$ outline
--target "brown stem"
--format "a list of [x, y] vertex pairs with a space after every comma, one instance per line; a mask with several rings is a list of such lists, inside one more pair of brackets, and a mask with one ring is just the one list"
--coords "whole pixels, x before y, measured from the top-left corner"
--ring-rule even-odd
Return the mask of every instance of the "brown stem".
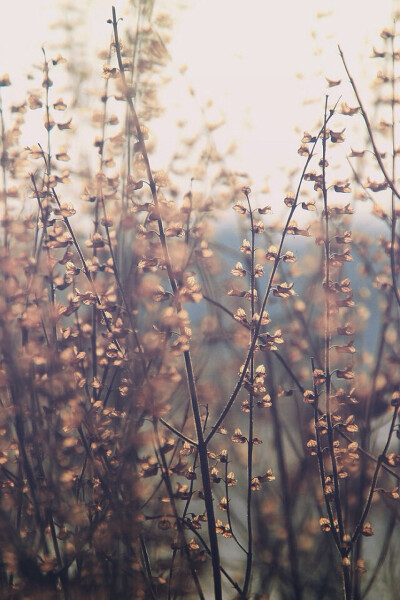
[[[216, 530], [214, 509], [208, 463], [207, 442], [204, 438], [194, 374], [191, 359], [190, 350], [185, 350], [184, 355], [184, 360], [196, 431], [205, 504], [208, 522], [208, 529], [210, 542], [214, 584], [215, 600], [222, 600], [222, 591], [219, 550]], [[152, 173], [145, 143], [137, 114], [125, 78], [118, 35], [118, 27], [115, 7], [112, 7], [112, 21], [115, 45], [122, 84], [124, 89], [126, 99], [130, 108], [134, 126], [145, 165], [148, 179], [156, 212], [158, 216], [157, 220], [160, 240], [164, 256], [168, 276], [173, 294], [177, 313], [182, 309], [178, 297], [178, 287], [173, 272], [167, 245], [163, 222], [161, 216], [156, 187]]]
[[337, 515], [340, 541], [342, 544], [344, 533], [344, 529], [338, 476], [336, 459], [334, 451], [334, 439], [331, 410], [331, 382], [330, 359], [331, 336], [330, 313], [330, 247], [329, 224], [329, 212], [326, 181], [326, 140], [327, 106], [328, 98], [326, 95], [325, 102], [324, 121], [322, 143], [323, 148], [322, 167], [322, 188], [325, 219], [325, 237], [324, 241], [325, 257], [325, 283], [326, 289], [325, 293], [326, 297], [325, 304], [325, 347], [324, 351], [325, 373], [325, 392], [328, 445], [331, 462], [334, 487], [334, 495], [335, 509]]
[[[324, 491], [326, 474], [325, 473], [325, 469], [323, 457], [323, 450], [322, 448], [319, 430], [319, 420], [320, 416], [318, 404], [319, 396], [314, 377], [313, 376], [314, 384], [314, 394], [315, 398], [314, 403], [314, 425], [317, 445], [316, 449], [321, 485], [323, 493], [331, 530], [333, 536], [337, 547], [340, 548], [340, 540], [335, 526], [334, 517], [329, 499], [327, 495]], [[312, 367], [312, 371], [314, 372], [315, 367], [313, 358], [311, 359]]]
[[[373, 147], [375, 157], [377, 161], [386, 182], [392, 191], [391, 213], [391, 235], [390, 260], [393, 290], [398, 304], [400, 307], [400, 292], [397, 284], [397, 280], [395, 259], [396, 225], [397, 218], [396, 214], [394, 197], [397, 197], [400, 201], [400, 193], [396, 187], [394, 181], [394, 177], [390, 177], [386, 169], [379, 151], [376, 145], [371, 125], [369, 119], [362, 102], [353, 78], [350, 73], [345, 60], [344, 55], [339, 45], [338, 47], [341, 59], [353, 90], [359, 104], [361, 113], [365, 123], [371, 143]], [[393, 120], [393, 128], [395, 123]]]
[[370, 488], [367, 500], [362, 514], [353, 534], [351, 542], [352, 547], [361, 533], [366, 519], [367, 518], [375, 491], [378, 478], [382, 464], [385, 461], [387, 452], [389, 448], [395, 427], [400, 405], [396, 405], [394, 410], [387, 440], [384, 448], [382, 452], [378, 457]]
[[[248, 536], [247, 547], [245, 579], [243, 586], [243, 598], [247, 598], [249, 588], [252, 569], [253, 557], [253, 540], [252, 517], [252, 489], [253, 467], [253, 456], [254, 446], [253, 442], [254, 434], [254, 421], [253, 417], [254, 399], [253, 385], [254, 381], [254, 349], [250, 358], [249, 382], [251, 387], [249, 394], [249, 424], [247, 446], [247, 532]], [[254, 322], [253, 322], [255, 311], [255, 235], [253, 214], [249, 196], [249, 192], [246, 188], [244, 192], [247, 200], [250, 219], [251, 235], [250, 285], [251, 303], [251, 318], [250, 345], [255, 349], [255, 339]]]
[[[260, 316], [255, 327], [253, 340], [248, 351], [246, 359], [243, 366], [241, 375], [231, 395], [220, 416], [207, 437], [206, 442], [209, 442], [214, 436], [229, 412], [241, 389], [257, 340], [261, 328], [262, 316], [265, 310], [272, 288], [273, 283], [280, 260], [283, 246], [287, 233], [288, 228], [298, 204], [298, 200], [304, 177], [314, 152], [317, 143], [324, 128], [322, 126], [308, 156], [301, 174], [295, 197], [283, 230], [279, 246], [275, 260], [273, 264], [266, 290], [260, 309]], [[335, 106], [330, 112], [330, 114], [326, 120], [326, 124], [334, 114]]]

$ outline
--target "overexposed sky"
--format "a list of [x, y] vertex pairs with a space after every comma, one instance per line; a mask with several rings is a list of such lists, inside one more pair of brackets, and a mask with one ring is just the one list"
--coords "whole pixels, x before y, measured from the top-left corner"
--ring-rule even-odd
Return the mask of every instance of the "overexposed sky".
[[[293, 133], [296, 126], [302, 131], [313, 127], [318, 116], [322, 116], [324, 96], [327, 91], [326, 77], [345, 79], [337, 48], [339, 42], [361, 88], [367, 90], [371, 74], [375, 74], [380, 65], [368, 58], [373, 43], [380, 47], [379, 31], [385, 26], [390, 26], [393, 1], [347, 0], [324, 1], [317, 0], [278, 2], [267, 0], [251, 0], [245, 3], [233, 0], [203, 0], [189, 4], [189, 8], [177, 21], [172, 47], [174, 58], [189, 65], [187, 76], [196, 91], [204, 100], [209, 97], [225, 112], [228, 123], [226, 135], [236, 137], [239, 143], [237, 168], [248, 172], [260, 186], [265, 173], [273, 179], [275, 170], [297, 159], [299, 133]], [[342, 92], [331, 87], [330, 97], [334, 103]], [[316, 100], [306, 108], [302, 104], [309, 99]], [[353, 95], [349, 91], [349, 104], [354, 105]]]
[[[327, 90], [325, 77], [345, 79], [337, 50], [337, 43], [341, 44], [360, 87], [367, 95], [369, 78], [379, 67], [367, 57], [372, 45], [380, 47], [379, 31], [385, 26], [391, 26], [391, 11], [400, 3], [388, 0], [314, 0], [277, 2], [270, 0], [156, 0], [156, 9], [170, 13], [175, 23], [170, 46], [172, 61], [169, 71], [172, 81], [164, 98], [172, 110], [159, 125], [154, 124], [160, 146], [156, 168], [164, 168], [163, 157], [171, 150], [176, 134], [175, 119], [181, 117], [196, 122], [198, 108], [211, 98], [213, 102], [212, 116], [217, 120], [224, 115], [227, 125], [214, 135], [221, 149], [234, 139], [239, 147], [231, 167], [248, 172], [257, 187], [262, 187], [264, 178], [268, 176], [273, 190], [275, 181], [281, 185], [281, 168], [296, 163], [298, 143], [303, 130], [312, 128], [323, 109], [323, 98]], [[41, 46], [50, 47], [57, 39], [57, 32], [48, 27], [58, 17], [57, 0], [0, 0], [3, 9], [0, 24], [0, 73], [9, 72], [17, 99], [22, 99], [27, 85], [25, 77], [33, 62], [41, 63]], [[95, 50], [106, 48], [111, 28], [105, 21], [111, 16], [111, 2], [104, 0], [81, 0], [79, 4], [86, 23], [79, 56], [90, 64]], [[134, 22], [126, 13], [127, 3], [123, 0], [114, 0], [118, 13], [125, 16], [121, 27], [127, 27]], [[197, 107], [188, 94], [188, 85], [196, 91]], [[335, 87], [329, 90], [333, 103], [339, 95]], [[185, 76], [180, 75], [179, 69], [185, 63], [188, 67]], [[95, 59], [93, 69], [100, 69], [101, 63]], [[303, 105], [306, 99], [315, 99], [314, 103]], [[349, 105], [354, 101], [349, 90]]]

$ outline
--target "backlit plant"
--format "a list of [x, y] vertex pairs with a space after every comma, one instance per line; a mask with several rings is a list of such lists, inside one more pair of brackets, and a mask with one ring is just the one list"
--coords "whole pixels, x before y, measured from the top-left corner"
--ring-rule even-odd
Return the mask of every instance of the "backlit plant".
[[[395, 598], [399, 582], [395, 567], [399, 505], [398, 413], [400, 404], [399, 335], [399, 193], [397, 173], [397, 50], [395, 29], [382, 31], [383, 49], [373, 49], [373, 58], [385, 63], [377, 77], [379, 127], [373, 125], [340, 49], [344, 72], [351, 85], [343, 102], [332, 79], [315, 131], [303, 133], [298, 152], [304, 163], [282, 194], [279, 219], [273, 200], [260, 202], [247, 175], [231, 172], [212, 135], [219, 124], [207, 120], [207, 107], [203, 108], [204, 128], [195, 138], [185, 134], [185, 123], [178, 123], [179, 143], [166, 172], [152, 168], [156, 143], [150, 124], [163, 111], [157, 95], [168, 59], [169, 15], [155, 14], [153, 1], [132, 2], [135, 25], [129, 33], [113, 8], [109, 21], [111, 42], [100, 58], [98, 103], [92, 112], [93, 140], [79, 159], [87, 127], [72, 110], [82, 105], [83, 96], [65, 99], [56, 91], [61, 69], [71, 81], [82, 81], [88, 73], [44, 49], [40, 75], [20, 104], [6, 108], [9, 75], [1, 76], [1, 161], [0, 540], [0, 598], [11, 598], [325, 598], [361, 599], [379, 593]], [[348, 177], [336, 179], [334, 167], [346, 138], [351, 136], [351, 119], [365, 126], [368, 150], [352, 150], [344, 164]], [[367, 206], [378, 220], [379, 238], [367, 236], [357, 221]], [[21, 132], [42, 119], [43, 137], [21, 148]], [[220, 220], [237, 218], [236, 233], [228, 238]], [[390, 140], [386, 157], [379, 149], [382, 133]]]

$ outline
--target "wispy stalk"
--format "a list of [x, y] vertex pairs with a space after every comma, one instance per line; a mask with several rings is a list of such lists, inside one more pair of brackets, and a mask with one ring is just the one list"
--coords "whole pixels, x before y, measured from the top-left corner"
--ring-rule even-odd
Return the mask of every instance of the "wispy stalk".
[[2, 95], [0, 89], [0, 126], [1, 146], [0, 161], [2, 176], [2, 188], [1, 192], [2, 200], [2, 208], [3, 230], [4, 237], [3, 242], [4, 247], [7, 248], [8, 244], [8, 235], [7, 216], [8, 212], [7, 199], [7, 168], [8, 154], [6, 144], [6, 133], [4, 116]]
[[[250, 582], [253, 560], [253, 535], [252, 512], [252, 491], [253, 469], [254, 433], [254, 420], [253, 416], [254, 404], [254, 392], [253, 388], [254, 382], [254, 349], [250, 358], [248, 380], [250, 388], [248, 402], [249, 414], [247, 448], [247, 548], [245, 577], [243, 587], [243, 597], [247, 598]], [[243, 189], [247, 200], [250, 223], [251, 244], [250, 253], [250, 279], [251, 313], [250, 344], [255, 349], [256, 334], [254, 329], [255, 299], [256, 288], [255, 283], [255, 236], [254, 217], [249, 195], [250, 191], [247, 187]]]
[[314, 373], [315, 369], [314, 358], [311, 358], [312, 371], [313, 375], [314, 401], [314, 424], [316, 440], [316, 451], [318, 463], [321, 486], [325, 502], [325, 506], [327, 511], [331, 531], [337, 547], [340, 548], [340, 541], [336, 527], [334, 516], [328, 495], [324, 491], [326, 481], [326, 477], [323, 453], [323, 448], [321, 443], [320, 428], [319, 394], [315, 380]]
[[[324, 125], [320, 130], [313, 144], [305, 162], [300, 178], [293, 203], [291, 207], [283, 229], [277, 253], [271, 271], [265, 293], [260, 308], [260, 315], [255, 327], [253, 340], [248, 351], [239, 379], [228, 401], [216, 422], [209, 433], [206, 440], [207, 444], [213, 438], [229, 412], [237, 397], [242, 387], [257, 340], [260, 333], [262, 321], [262, 316], [265, 310], [270, 295], [277, 270], [280, 262], [283, 245], [287, 234], [288, 228], [298, 204], [300, 192], [307, 169], [314, 154], [315, 148], [322, 132], [324, 128]], [[326, 124], [334, 114], [336, 106], [334, 106], [326, 120]]]
[[[288, 552], [289, 561], [290, 565], [291, 581], [293, 588], [295, 600], [302, 600], [303, 596], [302, 583], [299, 568], [299, 558], [294, 521], [294, 499], [289, 487], [289, 478], [283, 438], [282, 426], [278, 410], [278, 406], [276, 394], [274, 392], [271, 407], [274, 430], [274, 440], [276, 451], [280, 485], [282, 494], [283, 514], [284, 521], [287, 534]], [[271, 384], [274, 389], [275, 383], [272, 369], [270, 369], [271, 373]]]
[[[400, 201], [400, 193], [395, 184], [395, 179], [389, 175], [383, 161], [382, 156], [377, 147], [371, 124], [359, 94], [354, 80], [350, 73], [343, 53], [339, 45], [338, 47], [340, 56], [354, 93], [358, 101], [361, 113], [367, 129], [369, 138], [372, 145], [375, 157], [386, 182], [392, 191], [391, 210], [391, 231], [390, 260], [393, 290], [398, 304], [400, 307], [400, 293], [397, 281], [396, 264], [396, 229], [397, 217], [395, 203], [395, 197]], [[394, 99], [391, 103], [393, 116], [394, 118]], [[395, 121], [393, 121], [393, 128], [395, 125]], [[395, 152], [393, 152], [393, 159], [395, 156]], [[394, 76], [393, 81], [394, 84]]]
[[[198, 398], [190, 351], [184, 350], [184, 360], [196, 431], [205, 504], [207, 515], [213, 573], [215, 600], [222, 600], [222, 593], [219, 550], [216, 529], [214, 508], [209, 470], [207, 448], [207, 442], [204, 438]], [[118, 24], [115, 7], [112, 7], [112, 23], [114, 34], [114, 39], [120, 75], [126, 99], [130, 108], [134, 127], [143, 158], [155, 209], [158, 216], [157, 219], [160, 241], [177, 312], [181, 312], [181, 304], [178, 297], [178, 287], [173, 272], [166, 239], [163, 222], [161, 217], [156, 185], [154, 180], [142, 131], [132, 98], [126, 82], [118, 34]], [[185, 333], [184, 329], [181, 333]]]
[[[330, 319], [331, 305], [330, 238], [328, 195], [326, 181], [326, 163], [327, 115], [328, 95], [325, 99], [324, 122], [322, 134], [322, 188], [324, 211], [324, 226], [325, 230], [324, 239], [325, 267], [325, 324], [324, 355], [326, 418], [327, 427], [328, 447], [332, 471], [334, 505], [338, 522], [339, 546], [339, 550], [343, 557], [344, 533], [344, 525], [337, 464], [334, 447], [335, 441], [332, 421], [331, 400], [331, 362], [330, 358], [331, 344], [331, 317]], [[344, 591], [346, 600], [351, 600], [351, 582], [349, 569], [346, 564], [342, 563], [344, 579]], [[324, 494], [327, 494], [325, 488], [327, 484], [325, 480], [323, 490]]]
[[377, 482], [383, 462], [385, 461], [396, 425], [398, 415], [400, 406], [398, 400], [395, 405], [388, 435], [385, 446], [382, 452], [378, 457], [371, 483], [367, 499], [361, 516], [352, 536], [351, 543], [353, 545], [361, 533], [369, 512], [374, 494], [376, 491], [376, 486]]

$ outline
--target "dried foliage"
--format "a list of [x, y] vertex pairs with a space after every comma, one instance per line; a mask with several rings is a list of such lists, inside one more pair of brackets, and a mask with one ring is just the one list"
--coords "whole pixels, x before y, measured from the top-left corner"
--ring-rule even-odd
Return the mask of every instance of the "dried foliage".
[[[109, 22], [112, 41], [97, 64], [102, 84], [91, 122], [96, 131], [87, 162], [73, 159], [85, 124], [73, 113], [83, 97], [64, 99], [57, 90], [58, 72], [76, 82], [86, 78], [85, 67], [43, 51], [41, 75], [20, 105], [5, 109], [10, 75], [1, 75], [0, 424], [0, 599], [151, 598], [336, 598], [395, 597], [400, 581], [395, 567], [399, 518], [400, 296], [399, 187], [397, 172], [398, 97], [397, 90], [399, 52], [395, 30], [385, 30], [372, 58], [383, 63], [376, 82], [377, 99], [372, 123], [342, 54], [343, 68], [354, 93], [339, 105], [338, 80], [327, 79], [329, 91], [315, 132], [303, 134], [298, 151], [304, 165], [283, 193], [279, 220], [268, 203], [254, 201], [248, 176], [230, 172], [212, 137], [219, 124], [206, 122], [196, 138], [182, 135], [168, 172], [152, 170], [155, 141], [150, 122], [163, 111], [156, 94], [163, 81], [171, 24], [168, 14], [155, 14], [152, 1], [135, 1], [136, 25], [129, 36], [113, 10]], [[341, 146], [351, 134], [350, 118], [365, 126], [367, 148], [349, 153], [346, 179], [337, 179], [331, 163], [344, 158]], [[21, 132], [36, 118], [44, 122], [43, 142], [20, 148]], [[227, 251], [221, 221], [232, 208], [237, 214], [239, 241], [229, 238]], [[371, 237], [365, 233], [362, 219], [368, 210], [377, 224]], [[385, 157], [378, 149], [385, 135], [392, 150]]]

